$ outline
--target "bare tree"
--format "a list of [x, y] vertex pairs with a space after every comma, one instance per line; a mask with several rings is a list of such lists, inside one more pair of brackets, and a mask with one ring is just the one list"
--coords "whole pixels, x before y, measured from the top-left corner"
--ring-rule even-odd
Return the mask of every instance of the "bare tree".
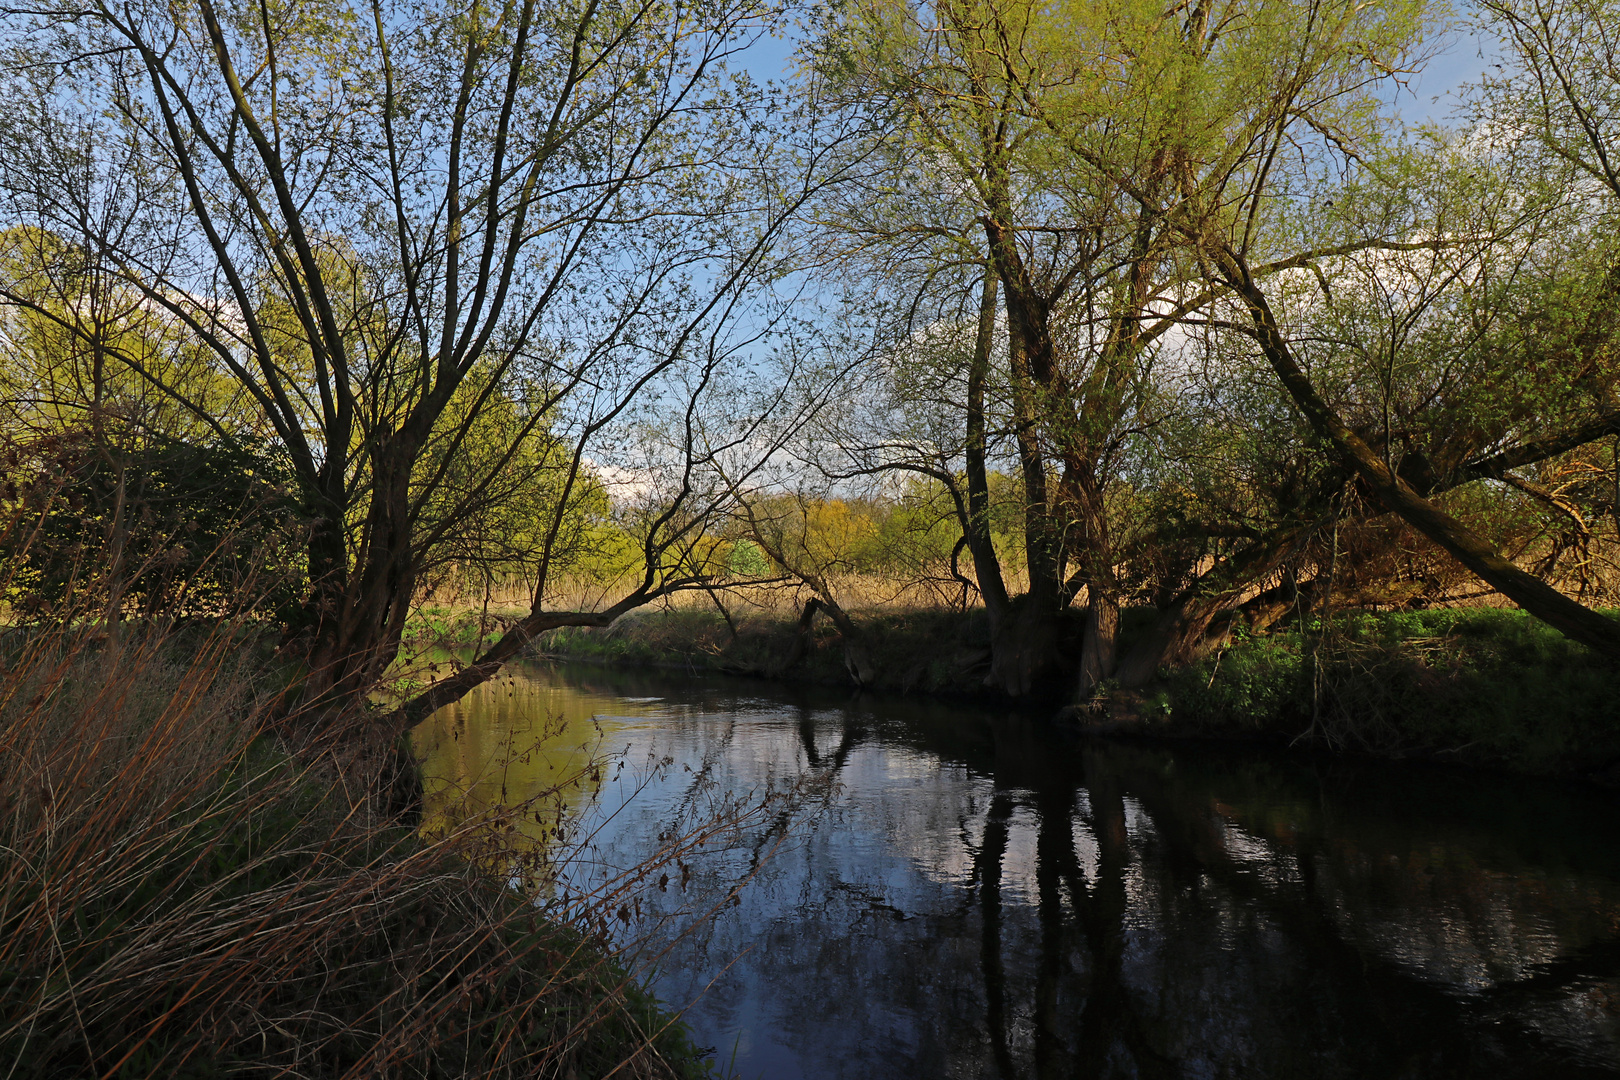
[[[677, 437], [676, 456], [650, 463], [680, 477], [639, 532], [643, 572], [600, 611], [547, 611], [548, 577], [563, 555], [571, 506], [629, 429], [656, 417], [694, 434], [693, 420], [735, 367], [771, 342], [788, 302], [768, 286], [770, 243], [816, 172], [807, 154], [798, 174], [765, 167], [789, 136], [756, 122], [765, 92], [725, 73], [726, 60], [783, 16], [768, 0], [667, 3], [415, 3], [363, 0], [316, 6], [200, 0], [196, 5], [55, 0], [5, 9], [6, 91], [16, 106], [0, 126], [7, 217], [60, 239], [59, 248], [207, 350], [214, 369], [235, 381], [289, 460], [312, 530], [303, 641], [305, 703], [357, 702], [394, 660], [418, 578], [440, 544], [514, 487], [543, 481], [552, 495], [528, 542], [534, 609], [469, 668], [405, 707], [395, 719], [412, 720], [481, 682], [537, 634], [555, 626], [605, 624], [624, 611], [706, 578], [691, 542], [727, 493], [707, 475], [701, 439]], [[61, 260], [0, 295], [78, 335], [84, 324], [40, 298]], [[230, 439], [232, 431], [160, 368], [127, 351], [117, 357]]]

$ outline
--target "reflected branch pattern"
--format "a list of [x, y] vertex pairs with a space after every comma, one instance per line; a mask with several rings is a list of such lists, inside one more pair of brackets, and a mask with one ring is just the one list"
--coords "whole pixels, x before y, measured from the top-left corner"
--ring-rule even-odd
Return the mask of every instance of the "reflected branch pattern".
[[724, 792], [814, 777], [817, 807], [761, 821], [753, 858], [747, 844], [642, 900], [648, 920], [700, 907], [703, 888], [725, 896], [729, 871], [750, 880], [702, 931], [659, 945], [658, 989], [746, 1076], [1058, 1078], [1620, 1076], [1620, 846], [1611, 797], [1474, 774], [1340, 761], [1328, 767], [1251, 748], [1176, 747], [1096, 740], [1061, 743], [1040, 721], [941, 705], [636, 673], [535, 668], [522, 672], [538, 693], [586, 700], [615, 742], [674, 761], [666, 789], [652, 787], [600, 834], [601, 859], [632, 865], [698, 774]]

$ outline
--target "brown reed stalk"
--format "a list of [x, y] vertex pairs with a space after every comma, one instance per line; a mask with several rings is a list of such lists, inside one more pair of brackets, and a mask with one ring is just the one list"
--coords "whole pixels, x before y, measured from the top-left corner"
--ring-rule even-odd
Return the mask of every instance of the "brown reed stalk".
[[569, 910], [538, 906], [488, 869], [511, 854], [498, 819], [472, 818], [439, 836], [423, 837], [381, 810], [350, 754], [293, 755], [268, 732], [277, 685], [250, 621], [222, 617], [202, 625], [134, 621], [107, 633], [104, 612], [79, 589], [80, 607], [0, 632], [0, 1077], [225, 1075], [337, 1077], [696, 1076], [696, 1054], [617, 958], [603, 932], [617, 891]]
[[334, 796], [330, 762], [301, 763], [261, 737], [264, 694], [227, 633], [216, 631], [178, 653], [173, 638], [155, 631], [95, 642], [70, 627], [11, 642], [0, 689], [0, 859], [0, 1076], [144, 1076], [223, 1073], [290, 1076], [674, 1076], [683, 1044], [606, 947], [601, 931], [622, 889], [575, 908], [570, 926], [547, 916], [485, 869], [504, 852], [498, 820], [468, 820], [444, 835], [424, 840], [361, 803]]

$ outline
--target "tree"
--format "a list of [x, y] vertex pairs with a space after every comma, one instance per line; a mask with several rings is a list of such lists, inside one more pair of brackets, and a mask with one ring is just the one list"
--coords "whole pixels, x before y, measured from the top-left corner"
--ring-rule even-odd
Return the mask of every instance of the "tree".
[[[1325, 402], [1425, 496], [1482, 509], [1487, 501], [1458, 489], [1484, 478], [1529, 483], [1509, 470], [1532, 465], [1569, 449], [1516, 443], [1527, 432], [1580, 424], [1590, 411], [1565, 382], [1563, 370], [1526, 356], [1521, 343], [1548, 339], [1543, 317], [1573, 277], [1567, 238], [1580, 219], [1551, 176], [1529, 180], [1512, 169], [1484, 168], [1472, 139], [1431, 132], [1407, 145], [1363, 148], [1378, 166], [1353, 182], [1332, 182], [1267, 218], [1272, 248], [1299, 250], [1308, 235], [1319, 253], [1265, 286], [1283, 330]], [[1388, 511], [1337, 452], [1306, 422], [1249, 335], [1247, 309], [1227, 296], [1199, 316], [1204, 324], [1181, 395], [1194, 406], [1167, 451], [1177, 505], [1158, 509], [1153, 544], [1183, 553], [1174, 592], [1158, 603], [1164, 618], [1121, 667], [1122, 682], [1144, 682], [1160, 664], [1195, 657], [1211, 619], [1241, 600], [1248, 617], [1271, 618], [1287, 607], [1308, 606], [1360, 578], [1359, 596], [1397, 603], [1418, 600], [1448, 575], [1423, 556], [1429, 583], [1401, 582], [1387, 545], [1402, 534], [1372, 520]], [[1249, 589], [1286, 562], [1290, 567], [1286, 589]], [[1504, 519], [1484, 520], [1470, 508], [1475, 527], [1500, 534]], [[1190, 570], [1206, 557], [1215, 559], [1201, 575]], [[1366, 575], [1385, 575], [1369, 595]]]
[[[215, 431], [196, 414], [205, 413], [216, 424], [250, 440], [254, 435], [251, 412], [244, 408], [239, 388], [212, 365], [205, 350], [174, 322], [144, 303], [138, 291], [123, 287], [110, 275], [96, 272], [85, 250], [54, 233], [20, 226], [0, 234], [0, 277], [7, 289], [25, 296], [27, 302], [0, 308], [0, 337], [6, 360], [0, 367], [0, 427], [15, 438], [83, 430], [108, 438], [111, 429], [193, 439], [213, 437]], [[186, 407], [138, 373], [149, 369], [162, 384], [185, 387], [196, 409]]]
[[[91, 268], [83, 248], [37, 228], [18, 227], [0, 235], [0, 278], [30, 301], [0, 312], [5, 361], [0, 367], [0, 430], [6, 448], [8, 509], [24, 514], [30, 525], [1, 543], [12, 569], [13, 609], [35, 618], [100, 610], [106, 631], [115, 633], [127, 603], [146, 614], [222, 613], [246, 605], [284, 617], [297, 577], [285, 563], [296, 529], [286, 502], [282, 464], [265, 451], [235, 387], [173, 321], [143, 305], [139, 294]], [[140, 373], [153, 372], [167, 385], [186, 387], [186, 399], [207, 413], [211, 426]]]
[[[549, 501], [526, 544], [534, 610], [471, 666], [407, 705], [394, 719], [405, 724], [481, 682], [541, 631], [568, 623], [594, 625], [704, 577], [679, 555], [726, 492], [689, 481], [645, 524], [642, 576], [602, 612], [547, 611], [547, 578], [562, 556], [576, 500], [595, 497], [588, 458], [661, 394], [686, 394], [673, 411], [690, 416], [748, 351], [769, 340], [782, 311], [760, 287], [772, 236], [801, 191], [773, 184], [763, 168], [771, 131], [747, 120], [762, 98], [749, 82], [725, 77], [724, 60], [781, 13], [755, 0], [676, 5], [543, 2], [414, 4], [400, 2], [131, 4], [59, 0], [7, 11], [7, 89], [17, 105], [0, 128], [0, 172], [11, 222], [61, 237], [84, 261], [71, 286], [92, 276], [166, 320], [240, 389], [286, 456], [310, 531], [302, 701], [321, 707], [359, 702], [395, 657], [413, 592], [438, 548], [501, 497], [544, 472]], [[225, 437], [226, 425], [163, 369], [121, 358], [128, 367]], [[41, 274], [0, 292], [10, 306], [43, 316], [56, 279]], [[690, 479], [704, 470], [703, 448], [688, 439], [673, 465]], [[69, 319], [60, 328], [88, 342], [93, 336]]]
[[[1151, 296], [1177, 269], [1165, 264], [1155, 227], [1132, 217], [1113, 184], [1104, 184], [1025, 107], [1024, 95], [1086, 77], [1084, 55], [1113, 31], [1087, 10], [1011, 3], [943, 3], [914, 11], [889, 3], [856, 4], [820, 47], [829, 83], [857, 108], [886, 110], [894, 134], [880, 156], [884, 175], [827, 214], [828, 225], [849, 237], [841, 264], [877, 256], [892, 264], [896, 253], [915, 265], [917, 296], [905, 309], [897, 352], [921, 343], [932, 361], [941, 358], [933, 326], [916, 342], [914, 317], [935, 302], [929, 293], [977, 294], [977, 311], [951, 369], [963, 429], [927, 455], [910, 454], [902, 440], [868, 442], [857, 468], [919, 468], [951, 487], [959, 502], [963, 533], [993, 630], [991, 683], [1015, 695], [1027, 693], [1057, 664], [1057, 618], [1083, 588], [1088, 610], [1081, 662], [1082, 682], [1092, 686], [1112, 669], [1119, 601], [1104, 492], [1121, 430], [1140, 407], [1141, 376], [1150, 358], [1140, 324]], [[1025, 592], [1013, 596], [990, 535], [989, 461], [1004, 438], [1023, 490]], [[943, 202], [916, 197], [929, 189], [948, 192]], [[1104, 98], [1109, 91], [1093, 79], [1092, 90]], [[997, 329], [1005, 330], [1005, 348], [996, 347]]]
[[[1278, 79], [1288, 86], [1298, 125], [1331, 138], [1364, 119], [1369, 85], [1405, 67], [1424, 26], [1421, 3], [1370, 8], [1348, 4], [1033, 5], [1016, 0], [909, 7], [877, 1], [855, 5], [827, 34], [819, 53], [829, 96], [842, 93], [846, 108], [886, 110], [891, 131], [867, 185], [841, 187], [824, 220], [847, 239], [838, 266], [879, 261], [913, 270], [894, 351], [921, 350], [937, 360], [941, 320], [919, 334], [916, 318], [934, 316], [940, 293], [959, 297], [951, 391], [959, 411], [959, 434], [919, 455], [914, 438], [851, 439], [855, 469], [912, 468], [956, 484], [963, 528], [996, 640], [991, 683], [1019, 695], [1057, 664], [1057, 616], [1083, 593], [1087, 610], [1078, 667], [1082, 695], [1115, 672], [1119, 610], [1125, 593], [1110, 492], [1118, 489], [1131, 445], [1172, 406], [1154, 371], [1176, 333], [1212, 298], [1178, 223], [1179, 202], [1195, 192], [1225, 208], [1269, 138], [1273, 116], [1256, 106], [1254, 87]], [[1022, 483], [1028, 589], [1012, 596], [987, 531], [989, 462], [1001, 439]], [[1257, 265], [1257, 274], [1279, 273], [1309, 261], [1309, 248]]]
[[[1437, 504], [1431, 495], [1470, 479], [1516, 479], [1511, 471], [1616, 432], [1612, 355], [1618, 271], [1609, 230], [1598, 228], [1589, 241], [1599, 264], [1560, 265], [1563, 275], [1543, 280], [1541, 302], [1515, 320], [1515, 335], [1477, 334], [1465, 319], [1442, 320], [1442, 333], [1462, 338], [1488, 363], [1474, 363], [1472, 430], [1453, 419], [1435, 426], [1449, 437], [1418, 438], [1413, 424], [1353, 424], [1321, 391], [1316, 373], [1300, 358], [1313, 338], [1290, 334], [1271, 293], [1256, 282], [1249, 265], [1264, 233], [1252, 224], [1287, 204], [1270, 166], [1256, 169], [1236, 203], [1241, 216], [1187, 199], [1183, 229], [1196, 239], [1215, 279], [1230, 290], [1240, 306], [1243, 327], [1302, 414], [1376, 500], [1525, 610], [1597, 651], [1620, 659], [1620, 623], [1597, 613], [1505, 558], [1488, 539]], [[1487, 131], [1472, 151], [1478, 165], [1514, 169], [1521, 180], [1513, 210], [1535, 209], [1533, 176], [1554, 177], [1553, 206], [1574, 208], [1553, 240], [1561, 257], [1571, 236], [1594, 224], [1592, 209], [1620, 192], [1609, 159], [1605, 112], [1616, 86], [1601, 62], [1615, 12], [1575, 5], [1493, 6], [1518, 53], [1520, 74], [1484, 87], [1502, 145], [1492, 146]], [[1384, 344], [1390, 367], [1423, 365], [1435, 341], [1391, 335]], [[1287, 130], [1293, 101], [1286, 87], [1271, 104], [1277, 134], [1263, 140], [1259, 161], [1275, 157]], [[1413, 235], [1381, 237], [1381, 246], [1456, 250], [1474, 240], [1440, 232], [1418, 242]], [[1353, 170], [1390, 185], [1379, 160], [1344, 142]], [[1533, 248], [1506, 252], [1522, 275], [1549, 259]], [[1551, 153], [1529, 156], [1535, 172], [1522, 172], [1525, 152], [1538, 147]], [[1417, 411], [1445, 416], [1444, 402]], [[1500, 247], [1517, 229], [1491, 237]], [[1401, 276], [1386, 266], [1384, 279]]]

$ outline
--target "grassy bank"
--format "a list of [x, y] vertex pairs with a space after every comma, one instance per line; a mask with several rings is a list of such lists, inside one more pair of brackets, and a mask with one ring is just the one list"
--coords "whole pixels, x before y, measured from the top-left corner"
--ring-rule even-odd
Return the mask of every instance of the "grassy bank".
[[[551, 654], [608, 665], [635, 664], [835, 685], [851, 684], [847, 642], [826, 617], [817, 617], [796, 649], [801, 632], [796, 618], [761, 613], [728, 621], [717, 612], [691, 608], [632, 612], [607, 629], [563, 628], [544, 636], [540, 647]], [[984, 696], [983, 678], [989, 663], [989, 629], [982, 612], [967, 613], [926, 607], [858, 613], [856, 618], [870, 675], [868, 689], [903, 693], [918, 692], [955, 696]]]
[[1241, 637], [1195, 666], [1166, 674], [1157, 687], [1122, 704], [1147, 724], [1176, 732], [1256, 735], [1324, 744], [1332, 748], [1404, 756], [1430, 756], [1546, 774], [1608, 774], [1620, 761], [1620, 674], [1598, 657], [1520, 611], [1487, 607], [1388, 613], [1349, 613], [1260, 637]]
[[492, 610], [462, 605], [423, 605], [412, 610], [403, 631], [403, 638], [409, 642], [427, 642], [447, 648], [471, 648], [489, 644], [498, 639], [508, 623], [526, 612], [517, 608], [505, 607]]
[[[1461, 608], [1395, 613], [1350, 612], [1261, 636], [1241, 636], [1217, 653], [1188, 668], [1165, 672], [1147, 692], [1127, 693], [1115, 689], [1078, 715], [1082, 724], [1175, 736], [1256, 738], [1392, 756], [1427, 756], [1543, 774], [1605, 774], [1620, 758], [1620, 675], [1584, 649], [1515, 609]], [[568, 658], [613, 665], [652, 665], [841, 685], [851, 683], [843, 639], [825, 619], [815, 622], [799, 655], [794, 658], [798, 624], [779, 614], [727, 620], [719, 612], [689, 608], [636, 613], [607, 630], [559, 630], [544, 638], [542, 649]], [[877, 690], [982, 697], [989, 641], [982, 613], [918, 609], [856, 615]], [[1122, 629], [1123, 647], [1148, 623], [1149, 612], [1127, 612]]]
[[373, 765], [360, 754], [293, 757], [262, 733], [269, 693], [250, 645], [218, 628], [184, 635], [8, 634], [0, 647], [0, 1068], [7, 1077], [236, 1075], [482, 1077], [520, 1076], [669, 1078], [707, 1074], [684, 1033], [612, 955], [604, 929], [612, 914], [577, 905], [563, 912], [527, 902], [488, 869], [511, 855], [485, 821], [426, 838], [388, 814]]

